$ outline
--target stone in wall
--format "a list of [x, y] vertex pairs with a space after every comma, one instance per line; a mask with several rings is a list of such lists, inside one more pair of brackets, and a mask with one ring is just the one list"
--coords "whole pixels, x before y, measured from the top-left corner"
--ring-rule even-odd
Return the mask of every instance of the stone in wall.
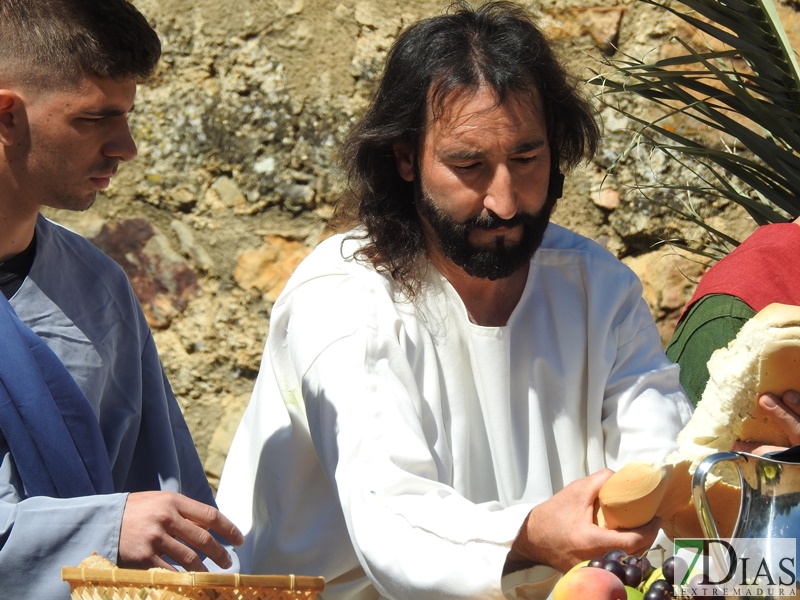
[[144, 219], [136, 218], [105, 224], [100, 232], [90, 240], [112, 258], [124, 269], [141, 304], [148, 323], [153, 328], [166, 328], [176, 316], [184, 311], [190, 301], [200, 293], [197, 276], [187, 262], [173, 250], [164, 235]]
[[686, 303], [690, 298], [698, 281], [709, 265], [709, 260], [700, 260], [698, 256], [667, 246], [655, 251], [624, 259], [625, 263], [637, 274], [643, 286], [643, 296], [656, 320], [662, 342], [665, 347], [670, 340]]
[[626, 7], [618, 6], [608, 6], [606, 7], [596, 7], [571, 9], [567, 13], [570, 18], [563, 21], [567, 24], [562, 31], [569, 34], [571, 38], [587, 35], [591, 38], [597, 49], [605, 55], [612, 55], [616, 53], [619, 45], [620, 28], [626, 11]]
[[266, 243], [260, 248], [243, 251], [240, 255], [233, 273], [234, 280], [244, 289], [254, 288], [261, 292], [267, 301], [274, 303], [283, 289], [289, 277], [296, 267], [308, 254], [310, 250], [307, 246], [296, 241], [279, 236], [273, 235], [267, 237]]

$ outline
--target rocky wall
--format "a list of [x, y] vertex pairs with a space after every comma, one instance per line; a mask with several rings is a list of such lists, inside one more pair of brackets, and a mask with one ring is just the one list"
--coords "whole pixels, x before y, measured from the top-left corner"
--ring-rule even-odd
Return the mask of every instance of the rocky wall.
[[[131, 279], [153, 329], [165, 368], [186, 416], [212, 484], [216, 480], [257, 374], [271, 307], [292, 269], [318, 242], [344, 183], [336, 155], [345, 133], [362, 110], [380, 72], [386, 51], [401, 28], [419, 18], [441, 12], [448, 4], [436, 1], [352, 0], [137, 0], [137, 6], [154, 22], [165, 50], [157, 75], [140, 88], [131, 122], [140, 153], [135, 161], [123, 166], [109, 191], [86, 214], [48, 212], [51, 217], [86, 235], [123, 265]], [[643, 198], [631, 188], [639, 179], [662, 180], [681, 176], [667, 163], [642, 165], [632, 158], [610, 176], [606, 173], [630, 139], [629, 124], [607, 108], [599, 113], [605, 130], [603, 146], [595, 161], [570, 175], [554, 220], [600, 242], [638, 271], [644, 281], [645, 295], [666, 340], [705, 263], [677, 257], [664, 241], [698, 237], [668, 210]], [[678, 24], [660, 11], [639, 1], [547, 0], [524, 3], [535, 13], [578, 78], [600, 68], [599, 57], [621, 51], [637, 56], [667, 52]], [[725, 230], [741, 240], [753, 224], [728, 206], [713, 206], [712, 211]], [[780, 6], [791, 35], [797, 40], [796, 4]], [[598, 90], [585, 86], [587, 96]]]

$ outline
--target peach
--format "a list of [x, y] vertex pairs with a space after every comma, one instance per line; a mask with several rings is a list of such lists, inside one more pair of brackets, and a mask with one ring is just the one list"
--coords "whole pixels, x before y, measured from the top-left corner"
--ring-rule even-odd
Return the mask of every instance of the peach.
[[627, 596], [625, 587], [621, 580], [614, 574], [601, 568], [589, 567], [581, 567], [572, 569], [559, 580], [552, 593], [552, 600], [626, 600]]

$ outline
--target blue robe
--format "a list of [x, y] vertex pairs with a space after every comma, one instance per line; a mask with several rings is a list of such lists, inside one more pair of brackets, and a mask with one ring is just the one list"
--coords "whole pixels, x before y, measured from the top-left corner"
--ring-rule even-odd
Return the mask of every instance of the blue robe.
[[[69, 599], [69, 586], [61, 580], [60, 568], [74, 565], [94, 551], [116, 562], [123, 509], [129, 492], [160, 489], [178, 492], [213, 506], [215, 501], [185, 421], [162, 368], [150, 329], [124, 272], [116, 263], [83, 238], [39, 216], [36, 228], [37, 244], [36, 257], [26, 280], [9, 302], [18, 316], [59, 358], [85, 396], [96, 417], [110, 469], [112, 492], [65, 498], [30, 494], [23, 484], [8, 442], [0, 433], [0, 598]], [[234, 569], [239, 566], [233, 555]]]

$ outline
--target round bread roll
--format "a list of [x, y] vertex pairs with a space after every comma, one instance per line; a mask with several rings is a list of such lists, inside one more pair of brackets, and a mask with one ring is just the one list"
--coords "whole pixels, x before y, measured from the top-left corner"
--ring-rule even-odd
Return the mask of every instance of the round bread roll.
[[[702, 460], [714, 453], [732, 450], [736, 441], [749, 441], [783, 447], [791, 445], [786, 435], [757, 412], [757, 398], [769, 391], [779, 396], [788, 390], [800, 388], [800, 306], [770, 304], [748, 321], [729, 345], [714, 352], [708, 364], [710, 378], [693, 415], [677, 438], [677, 450], [668, 456], [664, 464], [630, 463], [611, 476], [600, 491], [596, 509], [596, 522], [603, 527], [618, 529], [640, 527], [656, 516], [661, 517], [663, 530], [671, 539], [704, 537], [692, 500], [691, 482], [694, 471]], [[707, 480], [707, 493], [720, 536], [731, 536], [737, 518], [741, 499], [739, 475], [733, 465], [722, 463]]]
[[648, 522], [655, 515], [665, 496], [671, 476], [672, 465], [664, 464], [659, 465], [640, 462], [632, 462], [625, 465], [610, 478], [599, 492], [596, 514], [596, 523], [610, 529], [631, 529]]
[[112, 569], [117, 566], [106, 557], [98, 555], [96, 551], [89, 556], [85, 558], [78, 564], [78, 568], [105, 569]]

